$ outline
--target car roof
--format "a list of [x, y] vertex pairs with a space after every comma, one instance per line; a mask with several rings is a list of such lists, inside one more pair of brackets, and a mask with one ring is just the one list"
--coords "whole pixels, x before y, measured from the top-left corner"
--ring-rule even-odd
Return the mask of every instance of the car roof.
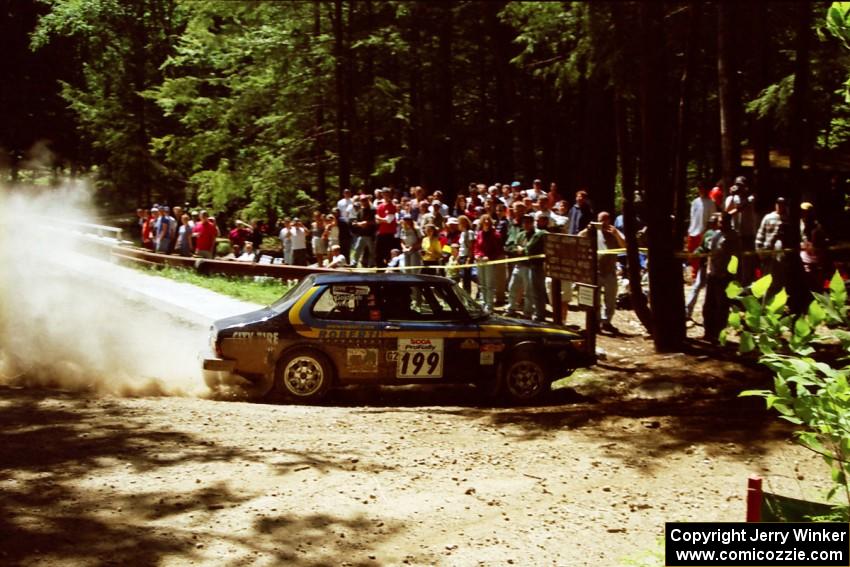
[[451, 283], [450, 279], [439, 276], [412, 274], [390, 273], [314, 273], [315, 283], [319, 285], [338, 284], [345, 284], [381, 282], [409, 284], [424, 283]]

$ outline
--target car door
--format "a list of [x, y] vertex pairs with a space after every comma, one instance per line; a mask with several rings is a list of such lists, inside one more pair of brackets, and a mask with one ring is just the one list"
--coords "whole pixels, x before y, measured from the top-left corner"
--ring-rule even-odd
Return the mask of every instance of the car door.
[[388, 377], [403, 382], [430, 381], [469, 382], [479, 367], [480, 346], [478, 325], [469, 319], [447, 284], [436, 282], [422, 281], [412, 285], [407, 282], [386, 282], [381, 293], [383, 326], [382, 333], [382, 343], [388, 359], [394, 362], [390, 367]]
[[352, 284], [330, 284], [320, 291], [310, 310], [307, 322], [324, 352], [330, 357], [338, 370], [340, 381], [350, 383], [376, 381], [386, 374], [389, 364], [382, 355], [381, 332], [383, 325], [377, 303], [377, 289], [374, 283], [364, 282]]

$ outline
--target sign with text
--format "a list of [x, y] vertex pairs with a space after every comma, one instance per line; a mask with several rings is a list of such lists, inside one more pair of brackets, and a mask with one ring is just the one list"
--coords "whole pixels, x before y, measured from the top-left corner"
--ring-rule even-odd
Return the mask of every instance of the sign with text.
[[545, 262], [545, 274], [554, 279], [591, 284], [595, 284], [594, 262], [591, 238], [572, 235], [550, 233], [546, 235], [544, 244]]

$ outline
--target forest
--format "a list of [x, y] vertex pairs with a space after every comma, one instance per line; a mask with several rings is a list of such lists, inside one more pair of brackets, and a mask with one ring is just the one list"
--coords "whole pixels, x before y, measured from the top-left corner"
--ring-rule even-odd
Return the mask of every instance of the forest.
[[[650, 250], [650, 304], [659, 305], [682, 294], [681, 270], [672, 257], [680, 246], [696, 181], [731, 183], [735, 176], [747, 174], [764, 211], [778, 194], [786, 197], [795, 216], [803, 199], [833, 213], [832, 226], [841, 226], [850, 161], [849, 48], [847, 2], [529, 2], [373, 0], [277, 2], [250, 0], [1, 0], [2, 85], [0, 89], [0, 168], [6, 181], [27, 181], [36, 173], [94, 176], [103, 210], [126, 211], [155, 202], [202, 204], [224, 217], [276, 218], [337, 200], [341, 190], [420, 186], [452, 196], [472, 182], [556, 182], [565, 196], [585, 187], [596, 210], [624, 210], [628, 219], [639, 213], [647, 224]], [[657, 309], [653, 321], [658, 347], [680, 343], [684, 332], [680, 299], [669, 309]], [[642, 196], [643, 210], [636, 213], [634, 194]]]

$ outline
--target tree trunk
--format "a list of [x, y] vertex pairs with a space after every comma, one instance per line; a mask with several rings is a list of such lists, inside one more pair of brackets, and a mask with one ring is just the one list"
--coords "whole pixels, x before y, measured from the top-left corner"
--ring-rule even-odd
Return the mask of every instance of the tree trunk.
[[674, 240], [678, 243], [683, 242], [688, 214], [687, 183], [687, 171], [689, 156], [689, 140], [691, 136], [690, 111], [690, 92], [698, 42], [700, 11], [700, 5], [696, 2], [691, 2], [688, 7], [689, 17], [686, 54], [686, 58], [679, 84], [679, 94], [677, 124], [675, 139], [675, 153], [673, 178], [674, 186], [674, 196], [675, 226]]
[[656, 350], [660, 352], [681, 349], [685, 336], [685, 311], [681, 262], [676, 259], [671, 218], [673, 198], [669, 164], [669, 139], [667, 114], [665, 76], [665, 36], [663, 28], [663, 5], [659, 3], [644, 3], [640, 5], [641, 21], [641, 37], [640, 92], [642, 127], [642, 169], [644, 176], [640, 182], [647, 192], [647, 218], [649, 246], [651, 258], [649, 263], [650, 295], [653, 318], [652, 332]]
[[623, 193], [623, 215], [624, 227], [627, 249], [627, 268], [629, 284], [631, 305], [636, 315], [648, 332], [652, 334], [652, 314], [649, 308], [645, 294], [643, 293], [641, 271], [639, 260], [635, 199], [636, 182], [635, 175], [633, 144], [629, 132], [629, 122], [628, 107], [623, 94], [617, 94], [614, 102], [615, 118], [617, 126], [617, 145], [621, 176], [621, 185]]
[[453, 95], [452, 57], [454, 34], [453, 28], [454, 24], [452, 4], [446, 4], [445, 9], [445, 16], [441, 23], [438, 47], [439, 91], [436, 95], [437, 114], [440, 118], [437, 125], [439, 144], [436, 150], [439, 172], [438, 184], [437, 188], [442, 189], [447, 194], [453, 194], [453, 160], [452, 141]]
[[[333, 11], [334, 50], [335, 70], [336, 102], [336, 126], [339, 174], [338, 179], [340, 188], [350, 187], [350, 177], [351, 173], [349, 149], [346, 142], [347, 116], [346, 108], [345, 61], [345, 51], [343, 27], [343, 0], [334, 0]], [[320, 193], [316, 196], [322, 204], [328, 199], [326, 193]]]
[[810, 150], [813, 138], [808, 116], [807, 101], [810, 78], [810, 64], [809, 57], [812, 11], [812, 6], [807, 3], [798, 3], [796, 7], [796, 54], [794, 84], [794, 89], [791, 99], [791, 125], [792, 131], [790, 151], [790, 167], [791, 181], [787, 198], [790, 228], [788, 232], [788, 242], [783, 242], [783, 248], [790, 248], [792, 252], [785, 255], [787, 266], [789, 301], [790, 308], [797, 313], [804, 311], [811, 299], [804, 284], [803, 270], [799, 253], [800, 239], [799, 227], [800, 217], [801, 187], [806, 186], [803, 164], [806, 154]]
[[738, 104], [735, 71], [732, 59], [733, 44], [734, 17], [733, 13], [734, 5], [730, 2], [719, 2], [717, 6], [718, 14], [718, 54], [717, 61], [720, 119], [721, 169], [725, 187], [730, 187], [740, 165], [740, 142], [737, 134]]
[[[756, 193], [763, 196], [767, 194], [766, 189], [770, 187], [770, 167], [769, 148], [770, 120], [766, 117], [762, 118], [752, 117], [752, 138], [754, 163], [753, 182]], [[764, 21], [767, 6], [759, 3], [754, 3], [750, 5], [753, 12], [753, 48], [755, 55], [754, 69], [757, 88], [761, 90], [769, 86], [768, 65], [769, 67], [770, 38], [766, 32]]]
[[[371, 189], [371, 181], [375, 166], [376, 152], [375, 146], [374, 101], [375, 76], [374, 65], [374, 49], [368, 45], [365, 49], [366, 64], [365, 62], [366, 78], [365, 83], [367, 87], [366, 92], [366, 122], [365, 126], [366, 134], [366, 143], [364, 159], [364, 182], [367, 188]], [[367, 26], [368, 33], [372, 33], [374, 26], [374, 17], [372, 1], [366, 0], [365, 5], [366, 10]]]
[[[323, 135], [324, 124], [325, 120], [324, 115], [324, 108], [325, 104], [323, 92], [321, 88], [315, 88], [316, 99], [315, 104], [316, 110], [313, 152], [316, 169], [316, 175], [317, 195], [322, 196], [326, 195], [326, 174], [324, 150]], [[321, 35], [321, 13], [319, 1], [314, 4], [314, 38], [317, 43]], [[316, 65], [316, 76], [320, 76], [319, 62], [317, 60]]]

